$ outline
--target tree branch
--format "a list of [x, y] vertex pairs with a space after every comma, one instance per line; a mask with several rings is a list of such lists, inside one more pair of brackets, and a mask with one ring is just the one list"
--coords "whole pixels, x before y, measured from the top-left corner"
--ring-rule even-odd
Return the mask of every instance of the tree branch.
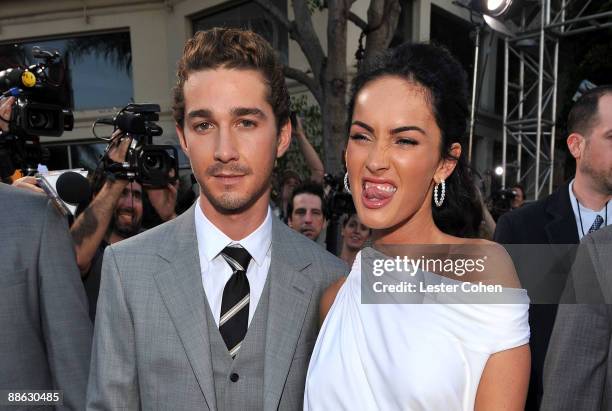
[[313, 95], [321, 107], [323, 101], [322, 96], [322, 92], [320, 87], [313, 77], [309, 76], [306, 72], [288, 66], [284, 66], [283, 70], [286, 77], [293, 79], [306, 86]]
[[292, 1], [295, 21], [290, 21], [279, 8], [274, 5], [270, 0], [254, 0], [257, 4], [265, 10], [283, 26], [287, 29], [291, 38], [297, 42], [305, 56], [313, 72], [315, 82], [320, 82], [322, 68], [325, 61], [325, 54], [313, 26], [311, 16], [306, 2], [300, 0]]
[[282, 11], [269, 0], [254, 0], [257, 4], [265, 10], [273, 17], [282, 25], [284, 26], [287, 31], [291, 34], [293, 27], [292, 22], [286, 17]]
[[360, 17], [354, 13], [353, 12], [349, 12], [348, 16], [348, 20], [355, 24], [355, 25], [361, 29], [361, 30], [366, 31], [368, 30], [368, 25], [366, 21], [365, 21]]
[[399, 16], [401, 9], [399, 0], [371, 0], [368, 10], [368, 21], [369, 31], [367, 34], [365, 52], [363, 63], [366, 65], [370, 64], [380, 52], [387, 49], [392, 39], [399, 20]]
[[312, 23], [312, 17], [306, 1], [300, 1], [292, 0], [295, 20], [293, 26], [295, 28], [292, 37], [299, 45], [306, 58], [313, 73], [315, 81], [320, 84], [323, 73], [322, 73], [326, 58], [325, 53]]

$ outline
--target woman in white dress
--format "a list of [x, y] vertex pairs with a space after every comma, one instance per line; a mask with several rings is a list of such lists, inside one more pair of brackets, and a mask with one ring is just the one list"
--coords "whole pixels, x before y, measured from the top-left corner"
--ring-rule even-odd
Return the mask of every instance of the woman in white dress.
[[[465, 74], [459, 63], [444, 49], [426, 44], [405, 44], [388, 52], [355, 78], [349, 107], [350, 129], [346, 153], [347, 187], [351, 191], [360, 220], [372, 230], [373, 248], [365, 248], [356, 258], [349, 276], [330, 287], [321, 300], [322, 327], [311, 358], [306, 383], [304, 409], [309, 410], [523, 410], [527, 391], [530, 366], [528, 311], [529, 298], [519, 284], [512, 262], [502, 247], [475, 237], [482, 215], [477, 195], [463, 159], [461, 142], [466, 130], [468, 112]], [[479, 303], [468, 294], [428, 292], [420, 296], [422, 302], [439, 302], [428, 304], [362, 304], [362, 265], [392, 248], [412, 244], [440, 245], [447, 250], [464, 247], [481, 248], [488, 258], [484, 270], [463, 275], [422, 271], [413, 280], [428, 283], [496, 285], [513, 304]]]

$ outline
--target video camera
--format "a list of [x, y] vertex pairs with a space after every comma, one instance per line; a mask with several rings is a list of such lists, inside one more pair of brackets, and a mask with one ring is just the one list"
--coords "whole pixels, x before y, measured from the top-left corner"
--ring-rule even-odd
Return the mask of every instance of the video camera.
[[324, 184], [330, 186], [331, 189], [328, 195], [328, 198], [326, 206], [330, 220], [337, 221], [342, 215], [355, 213], [355, 206], [351, 194], [344, 192], [344, 187], [343, 178], [334, 177], [332, 174], [324, 174]]
[[119, 129], [128, 137], [133, 138], [123, 163], [116, 163], [108, 157], [109, 144], [102, 159], [104, 170], [108, 173], [112, 173], [118, 178], [131, 180], [136, 180], [144, 186], [153, 187], [165, 187], [178, 179], [178, 151], [173, 145], [152, 145], [152, 137], [161, 135], [163, 131], [161, 127], [155, 123], [159, 118], [160, 106], [156, 104], [129, 104], [118, 112], [114, 117], [106, 117], [97, 119], [93, 125], [94, 136], [96, 125], [101, 124], [112, 125], [115, 130]]
[[491, 214], [496, 222], [500, 216], [511, 210], [512, 201], [517, 195], [516, 191], [512, 189], [502, 189], [492, 193], [490, 203], [490, 210]]
[[40, 63], [24, 67], [9, 68], [0, 72], [0, 94], [4, 97], [15, 96], [15, 102], [11, 109], [11, 116], [8, 120], [9, 126], [8, 132], [0, 133], [0, 178], [4, 179], [12, 175], [17, 168], [21, 168], [27, 175], [35, 173], [38, 164], [43, 161], [44, 151], [40, 145], [39, 136], [50, 136], [57, 137], [62, 135], [64, 131], [72, 130], [74, 122], [73, 113], [63, 102], [62, 89], [64, 73], [64, 67], [59, 52], [51, 52], [42, 50], [36, 46], [31, 49], [33, 57], [44, 60]]
[[64, 67], [59, 52], [44, 51], [35, 46], [32, 50], [32, 55], [43, 62], [23, 68], [10, 68], [0, 72], [0, 92], [5, 97], [12, 96], [16, 98], [9, 123], [9, 133], [18, 137], [45, 136], [59, 137], [66, 131], [72, 130], [74, 123], [73, 113], [69, 108], [61, 104], [61, 87], [63, 83]]

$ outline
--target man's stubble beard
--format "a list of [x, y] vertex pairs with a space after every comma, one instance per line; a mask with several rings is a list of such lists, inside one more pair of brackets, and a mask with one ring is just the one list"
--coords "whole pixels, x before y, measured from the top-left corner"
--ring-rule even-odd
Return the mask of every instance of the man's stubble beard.
[[[581, 173], [589, 177], [597, 191], [605, 195], [612, 195], [612, 169], [604, 170], [598, 170], [593, 167], [587, 155], [586, 161], [582, 161], [579, 168]], [[589, 152], [590, 148], [587, 147], [585, 154]]]
[[115, 213], [112, 218], [111, 223], [112, 232], [125, 239], [129, 238], [135, 235], [140, 233], [141, 227], [142, 219], [136, 221], [132, 221], [132, 223], [128, 225], [122, 225], [118, 224], [117, 217]]
[[[215, 209], [218, 213], [228, 215], [239, 214], [249, 209], [260, 199], [267, 194], [269, 200], [271, 189], [271, 178], [273, 170], [271, 166], [266, 173], [266, 178], [263, 179], [260, 184], [250, 196], [245, 196], [240, 192], [223, 192], [216, 198], [206, 185], [200, 183], [200, 189], [208, 201]], [[246, 175], [253, 175], [252, 172]]]

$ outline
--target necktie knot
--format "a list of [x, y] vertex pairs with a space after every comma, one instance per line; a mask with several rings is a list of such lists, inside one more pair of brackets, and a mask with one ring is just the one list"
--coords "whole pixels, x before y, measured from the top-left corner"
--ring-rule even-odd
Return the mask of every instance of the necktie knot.
[[589, 233], [591, 233], [598, 230], [602, 225], [604, 221], [604, 219], [599, 215], [597, 215], [594, 222], [593, 223], [588, 232]]
[[233, 271], [242, 271], [246, 273], [249, 264], [251, 259], [251, 256], [248, 251], [238, 244], [233, 244], [224, 248], [221, 253], [225, 260], [229, 264]]

